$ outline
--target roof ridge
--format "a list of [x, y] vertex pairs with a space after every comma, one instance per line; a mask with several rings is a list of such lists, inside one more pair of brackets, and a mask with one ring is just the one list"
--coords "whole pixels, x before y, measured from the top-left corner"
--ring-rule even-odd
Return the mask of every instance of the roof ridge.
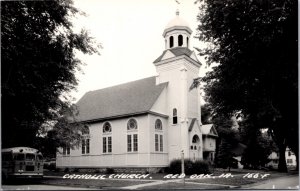
[[157, 76], [152, 76], [144, 78], [131, 81], [119, 84], [113, 85], [114, 86], [105, 87], [100, 89], [92, 90], [91, 90], [86, 93], [90, 93], [98, 91], [107, 89], [112, 88], [114, 88], [118, 86], [122, 86], [128, 84], [140, 81], [152, 78], [154, 78]]

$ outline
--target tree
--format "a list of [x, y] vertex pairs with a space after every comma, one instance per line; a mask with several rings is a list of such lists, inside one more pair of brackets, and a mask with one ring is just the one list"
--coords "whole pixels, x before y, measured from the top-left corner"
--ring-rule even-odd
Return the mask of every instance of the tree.
[[202, 124], [208, 124], [212, 123], [211, 120], [212, 115], [211, 112], [212, 112], [211, 109], [208, 104], [205, 104], [201, 106], [201, 120]]
[[295, 153], [298, 158], [298, 29], [297, 1], [289, 0], [270, 1], [264, 0], [254, 0], [248, 1], [230, 0], [226, 1], [214, 0], [199, 0], [201, 4], [199, 17], [198, 34], [198, 39], [205, 42], [209, 45], [206, 49], [199, 50], [200, 55], [205, 55], [207, 60], [208, 65], [215, 63], [219, 64], [202, 79], [205, 84], [206, 101], [210, 103], [215, 112], [220, 114], [224, 113], [232, 115], [238, 112], [247, 118], [252, 120], [253, 128], [259, 129], [268, 127], [279, 149], [280, 156], [279, 161], [279, 171], [287, 171], [284, 153], [288, 145]]
[[234, 161], [233, 156], [234, 158], [234, 154], [232, 151], [237, 145], [239, 141], [239, 139], [238, 132], [233, 129], [232, 130], [233, 124], [233, 123], [232, 119], [228, 116], [218, 115], [219, 116], [214, 116], [212, 119], [213, 124], [217, 131], [219, 136], [217, 140], [216, 156], [215, 161], [215, 162], [217, 166], [225, 169], [228, 168], [230, 172], [230, 167], [234, 167]]
[[33, 146], [37, 140], [37, 136], [42, 125], [47, 121], [51, 121], [59, 118], [58, 111], [66, 107], [70, 107], [68, 92], [74, 89], [78, 83], [74, 73], [80, 69], [81, 61], [75, 57], [76, 52], [81, 52], [87, 54], [98, 53], [98, 48], [87, 32], [83, 30], [79, 33], [75, 33], [72, 29], [72, 24], [69, 19], [76, 14], [80, 13], [74, 6], [71, 0], [57, 0], [53, 1], [1, 1], [1, 38], [2, 66], [1, 70], [2, 94], [2, 147], [21, 146]]
[[247, 146], [242, 156], [242, 163], [244, 166], [244, 168], [254, 168], [256, 169], [260, 167], [264, 167], [270, 161], [268, 157], [274, 150], [274, 152], [278, 150], [270, 136], [269, 136], [267, 132], [262, 133], [261, 131], [251, 126], [251, 122], [243, 121], [242, 121], [240, 125], [240, 132], [241, 142]]
[[55, 121], [51, 121], [50, 124], [44, 124], [45, 132], [46, 136], [41, 137], [37, 137], [36, 141], [33, 147], [38, 149], [42, 152], [44, 157], [49, 158], [55, 158], [57, 152], [59, 152], [58, 147], [65, 147], [74, 148], [79, 146], [83, 137], [83, 134], [88, 130], [88, 126], [84, 123], [80, 122], [77, 122], [76, 117], [78, 114], [78, 108], [74, 105], [68, 106], [68, 105], [61, 108], [57, 113], [57, 117]]

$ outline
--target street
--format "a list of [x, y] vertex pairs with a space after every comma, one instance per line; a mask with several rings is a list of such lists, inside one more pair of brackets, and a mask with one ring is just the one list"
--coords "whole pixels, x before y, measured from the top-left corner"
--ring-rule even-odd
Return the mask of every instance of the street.
[[293, 175], [283, 176], [266, 180], [260, 182], [252, 183], [245, 184], [241, 187], [235, 184], [234, 185], [234, 179], [230, 179], [233, 181], [232, 183], [229, 178], [226, 185], [219, 182], [196, 182], [186, 181], [186, 185], [182, 186], [181, 179], [173, 179], [167, 180], [159, 179], [150, 181], [136, 180], [103, 180], [99, 181], [89, 180], [69, 180], [50, 176], [42, 181], [32, 181], [28, 182], [28, 180], [19, 181], [15, 181], [1, 187], [4, 190], [96, 190], [105, 188], [114, 189], [123, 189], [127, 190], [138, 189], [173, 189], [174, 187], [188, 190], [191, 189], [220, 189], [224, 190], [229, 189], [271, 189], [299, 189], [299, 174]]
[[66, 186], [62, 186], [44, 185], [2, 185], [2, 187], [0, 187], [4, 190], [92, 190], [94, 189], [88, 188], [72, 187]]
[[247, 185], [243, 188], [250, 189], [297, 189], [298, 191], [299, 187], [299, 177], [298, 175], [294, 175], [292, 176], [287, 176], [274, 179], [266, 180], [268, 181], [260, 182], [259, 184], [250, 186], [251, 185]]

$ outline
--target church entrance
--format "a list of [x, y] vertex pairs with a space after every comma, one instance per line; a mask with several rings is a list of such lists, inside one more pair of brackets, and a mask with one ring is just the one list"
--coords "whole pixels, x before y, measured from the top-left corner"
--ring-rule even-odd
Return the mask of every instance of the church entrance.
[[194, 135], [192, 138], [192, 143], [190, 147], [190, 155], [191, 153], [190, 158], [194, 161], [200, 159], [200, 150], [201, 152], [200, 143], [200, 139], [198, 135]]

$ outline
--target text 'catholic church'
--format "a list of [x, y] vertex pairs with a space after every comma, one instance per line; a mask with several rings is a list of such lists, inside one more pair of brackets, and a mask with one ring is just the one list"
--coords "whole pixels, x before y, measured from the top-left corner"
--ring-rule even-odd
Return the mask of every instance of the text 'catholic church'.
[[193, 160], [203, 159], [204, 160], [213, 161], [215, 152], [217, 132], [212, 125], [201, 125], [200, 89], [196, 88], [189, 90], [194, 79], [198, 77], [200, 64], [194, 52], [189, 49], [189, 40], [192, 32], [187, 23], [180, 18], [178, 10], [174, 19], [170, 21], [163, 33], [165, 40], [165, 50], [154, 62], [158, 76], [151, 77], [103, 89], [87, 92], [77, 103], [79, 111], [78, 121], [88, 124], [89, 130], [78, 149], [63, 148], [61, 153], [57, 153], [57, 168], [125, 168], [138, 167], [155, 168], [166, 167], [174, 159], [179, 159], [183, 151], [184, 157]]

